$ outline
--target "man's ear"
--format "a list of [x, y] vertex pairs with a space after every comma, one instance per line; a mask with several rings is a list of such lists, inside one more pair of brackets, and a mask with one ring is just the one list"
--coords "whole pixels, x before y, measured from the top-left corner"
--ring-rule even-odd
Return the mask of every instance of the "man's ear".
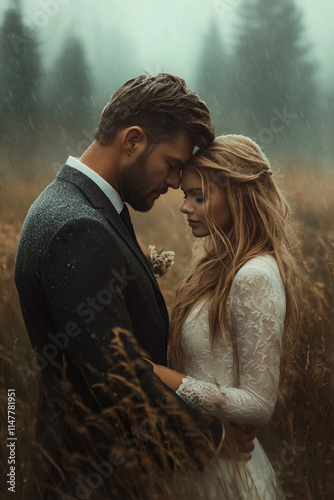
[[122, 147], [125, 154], [129, 156], [135, 153], [139, 153], [143, 152], [146, 147], [147, 143], [147, 138], [145, 133], [141, 127], [137, 126], [133, 126], [124, 130], [122, 138]]

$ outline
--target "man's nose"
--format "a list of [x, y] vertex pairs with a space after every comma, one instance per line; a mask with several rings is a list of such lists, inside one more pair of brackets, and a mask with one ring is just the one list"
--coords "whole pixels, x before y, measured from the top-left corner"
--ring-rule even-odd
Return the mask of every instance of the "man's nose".
[[178, 169], [172, 169], [169, 173], [167, 178], [166, 181], [167, 186], [172, 188], [174, 189], [178, 189], [180, 186], [181, 179], [180, 176], [180, 169], [176, 168]]

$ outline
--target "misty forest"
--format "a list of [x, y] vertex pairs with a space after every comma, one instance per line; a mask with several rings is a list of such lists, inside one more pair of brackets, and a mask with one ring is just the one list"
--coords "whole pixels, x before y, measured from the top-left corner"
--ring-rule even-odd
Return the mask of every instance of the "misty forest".
[[[184, 75], [179, 73], [207, 104], [214, 122], [217, 135], [232, 133], [249, 136], [259, 144], [269, 158], [275, 175], [292, 205], [295, 229], [300, 239], [300, 248], [296, 249], [297, 259], [304, 276], [302, 312], [302, 328], [293, 364], [288, 367], [288, 384], [269, 424], [259, 431], [259, 438], [276, 472], [287, 499], [332, 499], [334, 494], [334, 320], [334, 232], [333, 228], [334, 194], [334, 86], [324, 78], [304, 22], [304, 13], [295, 0], [247, 0], [219, 2], [210, 0], [210, 15], [193, 54], [189, 53], [189, 66]], [[151, 61], [148, 47], [146, 61], [133, 48], [141, 34], [123, 31], [121, 18], [116, 30], [94, 27], [98, 42], [89, 48], [84, 33], [77, 29], [68, 30], [60, 36], [54, 50], [49, 54], [44, 41], [53, 37], [52, 29], [48, 34], [48, 19], [66, 19], [66, 2], [49, 1], [49, 10], [38, 7], [45, 16], [35, 17], [35, 24], [28, 24], [24, 1], [10, 1], [0, 20], [0, 305], [0, 392], [2, 421], [7, 419], [6, 408], [7, 388], [16, 388], [16, 464], [17, 498], [31, 499], [29, 487], [36, 415], [39, 374], [23, 320], [13, 278], [13, 269], [20, 230], [29, 206], [54, 177], [69, 155], [80, 157], [92, 141], [101, 112], [113, 92], [128, 79], [144, 72], [174, 71], [170, 61], [179, 54], [170, 54], [169, 61]], [[184, 238], [186, 227], [179, 209], [183, 193], [171, 190], [148, 214], [131, 213], [139, 242], [146, 254], [150, 245], [175, 251], [175, 263], [168, 274], [158, 282], [168, 306], [172, 307], [180, 277], [190, 258], [191, 237]], [[1, 472], [7, 467], [6, 435], [2, 432], [0, 454]], [[182, 53], [182, 25], [181, 21], [170, 29], [170, 37], [178, 37]], [[5, 474], [0, 473], [1, 499], [14, 498], [7, 490]], [[183, 12], [180, 0], [176, 15], [187, 23], [187, 8]], [[225, 18], [230, 13], [228, 30], [225, 35]]]

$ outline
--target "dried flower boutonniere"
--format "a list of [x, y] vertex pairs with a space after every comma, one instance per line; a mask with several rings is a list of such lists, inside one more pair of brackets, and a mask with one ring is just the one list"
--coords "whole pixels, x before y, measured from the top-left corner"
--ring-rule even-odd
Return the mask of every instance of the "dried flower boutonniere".
[[161, 277], [164, 276], [174, 263], [174, 259], [175, 253], [174, 251], [164, 251], [163, 249], [159, 252], [156, 251], [154, 245], [149, 245], [150, 254], [147, 257], [154, 275], [157, 277]]

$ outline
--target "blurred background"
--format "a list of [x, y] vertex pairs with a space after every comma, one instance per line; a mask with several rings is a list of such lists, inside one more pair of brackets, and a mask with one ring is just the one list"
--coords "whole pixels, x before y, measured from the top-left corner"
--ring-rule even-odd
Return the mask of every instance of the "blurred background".
[[[330, 0], [282, 0], [278, 2], [267, 0], [171, 0], [167, 2], [148, 0], [109, 1], [69, 0], [2, 0], [0, 10], [0, 93], [1, 171], [14, 169], [23, 173], [40, 168], [45, 172], [58, 162], [62, 165], [69, 151], [80, 155], [90, 141], [101, 110], [115, 89], [128, 79], [144, 71], [153, 74], [163, 70], [181, 76], [207, 102], [216, 124], [217, 133], [234, 132], [248, 134], [269, 152], [282, 160], [287, 158], [294, 163], [300, 162], [319, 167], [329, 164], [333, 153], [334, 108], [334, 69], [332, 53], [334, 34], [330, 20], [334, 15], [334, 3]], [[23, 160], [18, 167], [15, 159], [21, 154]]]
[[[33, 450], [31, 445], [35, 426], [38, 373], [32, 366], [33, 355], [22, 318], [13, 279], [13, 269], [17, 243], [22, 222], [31, 203], [56, 174], [69, 155], [80, 157], [91, 142], [102, 109], [113, 92], [125, 81], [145, 71], [151, 74], [166, 71], [180, 76], [206, 101], [216, 125], [216, 133], [238, 133], [248, 135], [262, 147], [271, 161], [277, 180], [286, 192], [293, 209], [295, 226], [301, 240], [299, 262], [305, 277], [303, 312], [304, 329], [284, 397], [270, 425], [262, 433], [261, 438], [289, 499], [334, 499], [334, 401], [334, 315], [333, 311], [334, 191], [334, 95], [333, 32], [334, 4], [332, 0], [174, 0], [94, 0], [2, 0], [0, 6], [0, 388], [1, 409], [9, 387], [15, 387], [17, 392], [18, 476], [19, 499], [26, 493]], [[149, 214], [132, 214], [139, 240], [145, 251], [150, 244], [176, 252], [175, 265], [160, 284], [168, 305], [172, 305], [175, 289], [189, 258], [192, 241], [178, 208], [182, 199], [182, 193], [173, 191], [160, 199]], [[5, 470], [7, 460], [6, 437], [1, 433], [0, 470]], [[0, 479], [0, 499], [7, 499], [5, 479], [3, 474]]]

